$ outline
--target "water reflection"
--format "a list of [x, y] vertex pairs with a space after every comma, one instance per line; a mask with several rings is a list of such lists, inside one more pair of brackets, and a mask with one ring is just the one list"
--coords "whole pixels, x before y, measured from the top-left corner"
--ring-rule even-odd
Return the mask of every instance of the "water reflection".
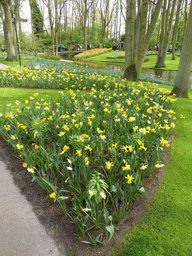
[[[156, 70], [148, 69], [143, 69], [142, 72], [143, 74], [150, 75], [154, 75], [154, 76], [163, 80], [166, 81], [173, 83], [174, 83], [177, 72], [178, 71], [172, 71], [162, 70], [154, 69]], [[191, 73], [189, 85], [189, 88], [192, 89], [192, 73]]]

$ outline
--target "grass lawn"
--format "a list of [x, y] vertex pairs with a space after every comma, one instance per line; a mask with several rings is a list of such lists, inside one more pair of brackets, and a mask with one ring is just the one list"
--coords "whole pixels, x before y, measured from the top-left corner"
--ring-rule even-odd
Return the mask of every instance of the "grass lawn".
[[107, 59], [107, 57], [112, 56], [120, 55], [124, 53], [123, 51], [112, 51], [102, 54], [100, 54], [100, 55], [88, 58], [81, 60], [84, 62], [98, 63], [105, 64], [109, 64], [124, 65], [125, 61], [125, 59], [124, 58], [120, 59]]
[[[114, 51], [106, 53], [105, 53], [98, 56], [87, 58], [83, 60], [83, 62], [87, 62], [104, 64], [113, 65], [124, 65], [125, 63], [125, 59], [122, 58], [118, 59], [107, 59], [107, 57], [112, 56], [120, 55], [125, 52], [119, 51]], [[174, 71], [178, 70], [179, 63], [180, 57], [176, 56], [176, 60], [172, 60], [172, 56], [171, 54], [167, 54], [165, 62], [166, 68], [162, 68], [162, 70], [170, 70]], [[146, 61], [145, 63], [144, 61], [143, 68], [150, 69], [154, 69], [156, 64], [157, 59], [157, 55], [149, 55], [145, 57], [150, 60]]]
[[[192, 115], [191, 111], [192, 105], [192, 92], [190, 89], [189, 94], [189, 99], [178, 99], [176, 102], [176, 114], [177, 118], [176, 125], [176, 137], [171, 146], [171, 154], [170, 163], [167, 167], [165, 176], [158, 190], [145, 215], [127, 236], [126, 240], [118, 248], [113, 254], [113, 256], [122, 256], [131, 255], [135, 256], [148, 255], [162, 256], [179, 255], [183, 256], [192, 255], [192, 214], [191, 216], [192, 208], [191, 176], [192, 164], [191, 160], [192, 150]], [[179, 119], [182, 114], [186, 119]]]
[[[5, 61], [5, 59], [0, 59], [0, 63], [1, 63], [10, 67], [16, 68], [20, 68], [20, 64], [19, 61], [15, 61], [13, 62], [9, 61]], [[29, 62], [29, 60], [21, 60], [21, 67], [24, 67], [25, 63]]]
[[[178, 68], [180, 57], [176, 56], [176, 59], [174, 60], [172, 60], [172, 56], [171, 54], [167, 54], [165, 62], [166, 68], [162, 68], [162, 70], [173, 70], [173, 71], [178, 69]], [[145, 57], [150, 59], [148, 60], [150, 61], [146, 61], [143, 65], [143, 68], [151, 69], [155, 69], [154, 68], [156, 64], [157, 59], [157, 55], [150, 55]]]
[[56, 100], [58, 97], [58, 92], [57, 90], [53, 90], [35, 89], [25, 89], [7, 88], [0, 88], [0, 111], [3, 111], [5, 105], [9, 104], [13, 105], [11, 107], [11, 111], [15, 111], [17, 107], [18, 106], [14, 104], [16, 100], [18, 100], [19, 99], [21, 103], [24, 103], [24, 101], [34, 94], [38, 92], [42, 97], [46, 98], [46, 95], [48, 95], [52, 97], [52, 98]]

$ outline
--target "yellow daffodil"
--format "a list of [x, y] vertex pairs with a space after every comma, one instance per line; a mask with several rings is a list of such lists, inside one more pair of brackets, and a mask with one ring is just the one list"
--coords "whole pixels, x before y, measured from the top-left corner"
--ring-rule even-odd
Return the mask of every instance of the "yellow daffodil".
[[33, 174], [35, 173], [34, 169], [32, 168], [27, 168], [27, 171]]
[[112, 166], [114, 166], [113, 162], [107, 161], [109, 162], [104, 163], [106, 164], [106, 168], [109, 169], [111, 169]]
[[155, 168], [161, 168], [165, 165], [163, 164], [161, 164], [157, 163], [155, 166]]
[[63, 147], [63, 151], [66, 152], [70, 147], [66, 145]]
[[86, 147], [85, 145], [85, 150], [93, 151], [92, 150], [92, 149], [88, 144]]
[[82, 209], [83, 212], [87, 212], [92, 210], [91, 209], [86, 207], [87, 208]]
[[130, 165], [126, 163], [126, 164], [123, 168], [122, 166], [123, 171], [127, 170], [131, 170], [131, 169]]
[[149, 166], [147, 165], [143, 165], [139, 168], [142, 170], [144, 170]]
[[51, 198], [55, 198], [56, 197], [56, 193], [55, 192], [51, 192], [53, 193], [49, 194], [50, 199]]
[[127, 179], [127, 183], [130, 184], [131, 184], [134, 178], [133, 176], [128, 174], [125, 178]]
[[129, 122], [133, 122], [137, 119], [134, 117], [129, 117], [128, 121], [129, 119]]
[[23, 167], [26, 168], [27, 167], [27, 163], [23, 163]]
[[83, 155], [82, 154], [82, 150], [76, 150], [76, 154], [79, 156]]

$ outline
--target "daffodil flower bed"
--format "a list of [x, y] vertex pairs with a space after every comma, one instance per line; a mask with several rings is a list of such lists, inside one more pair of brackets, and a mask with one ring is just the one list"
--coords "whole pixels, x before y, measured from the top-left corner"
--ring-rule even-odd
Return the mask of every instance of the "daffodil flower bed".
[[117, 83], [121, 88], [126, 87], [125, 83], [122, 84], [116, 79], [121, 78], [116, 76], [112, 79], [110, 76], [97, 74], [98, 73], [85, 73], [82, 71], [76, 72], [76, 70], [71, 71], [71, 70], [67, 68], [62, 71], [58, 71], [55, 69], [50, 70], [44, 69], [40, 69], [34, 70], [30, 68], [25, 68], [21, 70], [16, 70], [12, 68], [10, 69], [5, 69], [0, 71], [0, 84], [3, 88], [4, 86], [9, 87], [19, 87], [28, 88], [26, 87], [35, 88], [64, 89], [68, 90], [71, 88], [75, 90], [79, 89], [80, 90], [90, 90], [94, 85], [98, 89], [114, 89]]
[[93, 57], [107, 52], [112, 51], [112, 49], [110, 48], [96, 48], [94, 49], [85, 51], [74, 56], [74, 59], [77, 60], [81, 60], [87, 58]]
[[101, 227], [105, 227], [112, 237], [114, 230], [113, 223], [121, 222], [130, 203], [138, 192], [144, 192], [142, 180], [156, 168], [162, 167], [161, 156], [164, 150], [170, 145], [169, 137], [174, 127], [175, 113], [172, 105], [174, 99], [166, 95], [165, 91], [152, 84], [126, 84], [126, 91], [117, 89], [122, 86], [116, 85], [116, 90], [96, 90], [101, 82], [97, 80], [97, 84], [89, 92], [85, 91], [77, 92], [73, 90], [59, 91], [59, 101], [54, 101], [50, 98], [42, 98], [36, 93], [22, 104], [18, 101], [14, 102], [18, 107], [15, 113], [10, 112], [8, 106], [5, 112], [0, 114], [0, 134], [18, 153], [23, 160], [23, 167], [32, 174], [32, 179], [45, 189], [51, 199], [59, 203], [65, 214], [69, 216], [83, 235], [91, 229]]
[[[123, 71], [119, 70], [103, 69], [86, 67], [71, 63], [65, 64], [59, 61], [50, 61], [38, 60], [29, 62], [27, 67], [20, 70], [12, 68], [6, 68], [0, 71], [0, 87], [12, 87], [35, 88], [62, 89], [70, 89], [70, 88], [82, 90], [90, 90], [95, 83], [97, 89], [111, 89], [113, 90], [116, 84], [119, 84], [119, 89], [123, 88], [124, 91], [127, 84], [122, 84], [124, 83], [121, 78], [123, 75]], [[141, 75], [141, 80], [148, 80], [152, 82], [163, 83], [163, 81], [154, 77], [152, 77]], [[113, 80], [110, 78], [113, 77]], [[100, 81], [100, 83], [97, 82]]]

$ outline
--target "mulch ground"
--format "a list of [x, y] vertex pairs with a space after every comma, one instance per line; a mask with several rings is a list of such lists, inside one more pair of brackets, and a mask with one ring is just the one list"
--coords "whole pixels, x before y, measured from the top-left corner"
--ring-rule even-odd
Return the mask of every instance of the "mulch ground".
[[[15, 185], [19, 188], [21, 192], [32, 206], [33, 210], [40, 222], [44, 227], [51, 238], [53, 238], [58, 248], [62, 255], [66, 255], [75, 256], [93, 256], [97, 255], [104, 256], [109, 256], [117, 246], [125, 237], [129, 231], [141, 218], [145, 212], [157, 189], [165, 173], [165, 167], [159, 169], [155, 169], [151, 176], [145, 179], [145, 188], [146, 192], [145, 195], [138, 195], [130, 205], [129, 209], [123, 221], [119, 225], [115, 235], [108, 244], [96, 246], [97, 247], [90, 246], [82, 242], [82, 240], [90, 240], [86, 237], [80, 240], [75, 226], [71, 223], [69, 218], [64, 216], [63, 212], [58, 204], [53, 202], [38, 184], [32, 181], [31, 175], [22, 166], [23, 162], [8, 144], [0, 136], [0, 160], [5, 162], [6, 165], [13, 177]], [[170, 148], [163, 156], [163, 162], [168, 163], [170, 152]]]

